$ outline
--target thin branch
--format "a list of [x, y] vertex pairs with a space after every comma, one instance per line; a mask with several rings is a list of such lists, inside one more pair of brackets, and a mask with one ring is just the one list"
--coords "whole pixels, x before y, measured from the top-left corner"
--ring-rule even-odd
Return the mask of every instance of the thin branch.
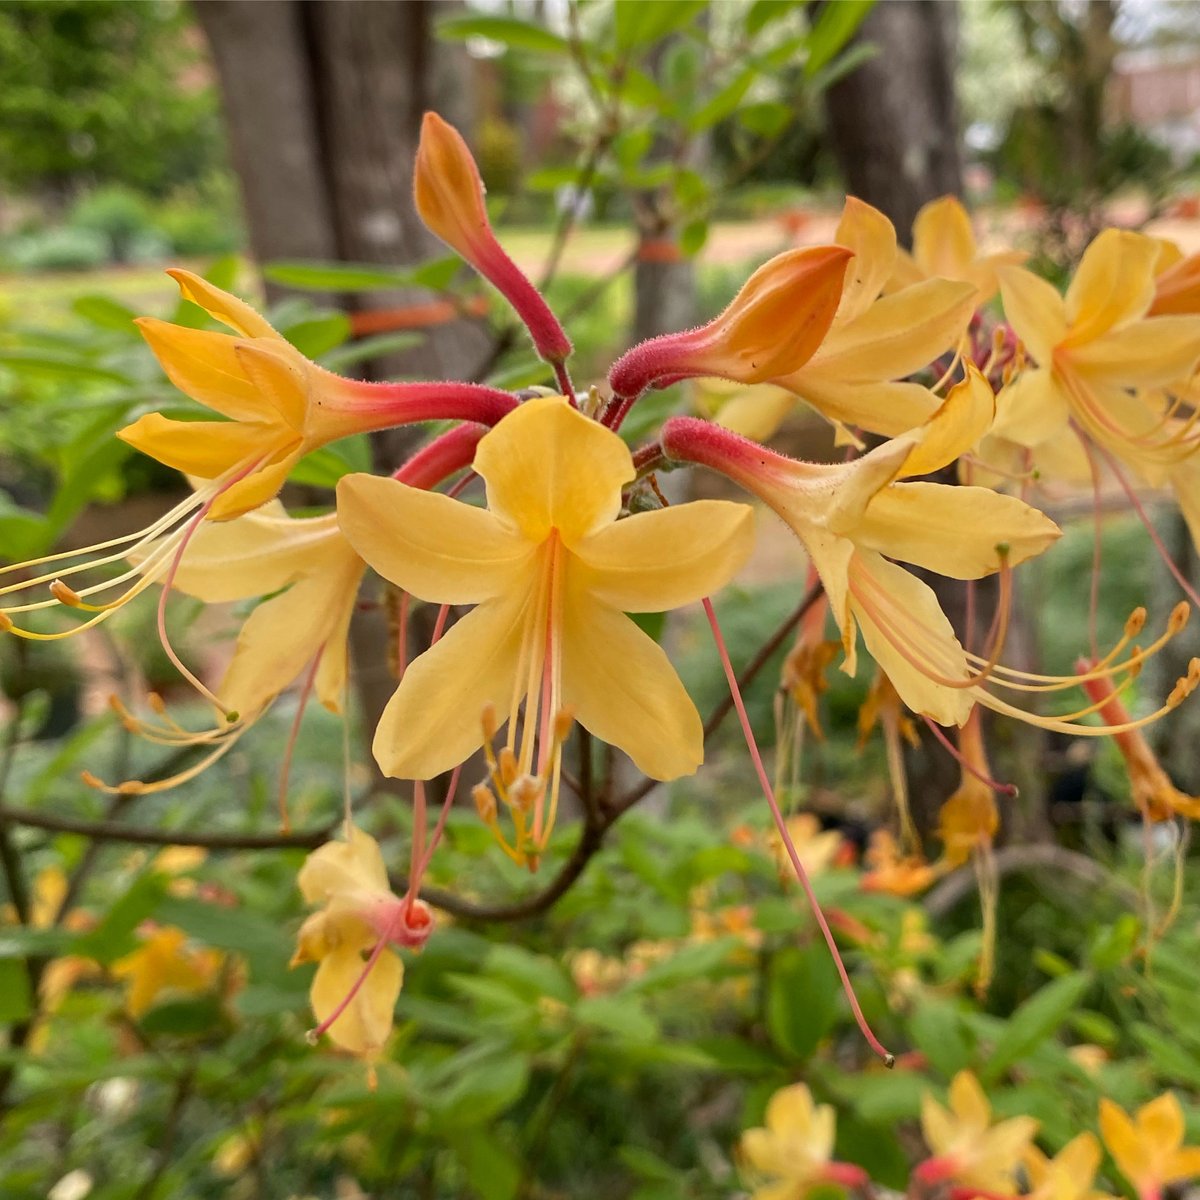
[[[1018, 845], [1004, 848], [995, 854], [995, 866], [998, 876], [1031, 871], [1048, 871], [1055, 876], [1069, 875], [1090, 886], [1111, 891], [1125, 903], [1135, 907], [1141, 902], [1138, 890], [1086, 856], [1056, 845]], [[931, 916], [944, 917], [960, 902], [973, 892], [976, 886], [975, 874], [970, 867], [962, 867], [948, 876], [924, 897], [924, 906]]]
[[99, 842], [112, 841], [151, 845], [174, 845], [195, 846], [215, 850], [246, 850], [292, 848], [313, 849], [329, 839], [337, 825], [336, 821], [312, 830], [286, 834], [270, 834], [176, 831], [131, 826], [118, 821], [77, 819], [15, 806], [1, 806], [0, 822], [9, 821], [35, 828], [81, 835]]

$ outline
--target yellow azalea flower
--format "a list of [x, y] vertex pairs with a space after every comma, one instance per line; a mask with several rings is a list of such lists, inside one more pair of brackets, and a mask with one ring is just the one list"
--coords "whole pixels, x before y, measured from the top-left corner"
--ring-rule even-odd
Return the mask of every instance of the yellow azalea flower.
[[976, 308], [981, 307], [998, 291], [997, 266], [1021, 265], [1028, 257], [1027, 252], [1003, 251], [984, 255], [980, 252], [969, 215], [958, 197], [947, 195], [926, 204], [919, 210], [913, 225], [913, 249], [911, 254], [901, 249], [897, 252], [896, 269], [889, 286], [889, 292], [933, 277], [970, 283], [976, 290], [974, 300]]
[[[800, 813], [786, 819], [787, 830], [807, 874], [811, 878], [825, 871], [836, 862], [843, 843], [842, 834], [835, 829], [823, 830], [818, 818], [813, 813]], [[767, 836], [767, 844], [775, 861], [781, 881], [785, 883], [796, 878], [790, 857], [777, 831]]]
[[831, 1105], [815, 1105], [807, 1085], [795, 1084], [774, 1093], [767, 1104], [766, 1127], [748, 1129], [740, 1140], [739, 1155], [749, 1174], [761, 1181], [752, 1193], [753, 1200], [803, 1200], [823, 1185], [862, 1186], [870, 1182], [863, 1168], [832, 1160], [837, 1115]]
[[1028, 1194], [1034, 1200], [1116, 1200], [1110, 1194], [1093, 1188], [1092, 1184], [1103, 1154], [1093, 1133], [1083, 1132], [1070, 1141], [1051, 1160], [1033, 1145], [1025, 1152], [1024, 1165], [1031, 1189]]
[[1158, 1200], [1165, 1186], [1190, 1180], [1200, 1175], [1200, 1146], [1183, 1146], [1185, 1127], [1181, 1105], [1173, 1092], [1167, 1092], [1138, 1109], [1132, 1118], [1116, 1104], [1106, 1098], [1100, 1100], [1099, 1121], [1102, 1138], [1121, 1172], [1136, 1188], [1139, 1200]]
[[860, 885], [864, 891], [882, 892], [901, 897], [912, 896], [928, 888], [938, 876], [936, 870], [917, 854], [902, 855], [895, 837], [885, 829], [872, 832], [870, 844], [865, 854], [866, 871], [862, 876]]
[[755, 271], [720, 315], [697, 329], [663, 335], [638, 344], [619, 359], [610, 370], [609, 381], [615, 398], [632, 401], [648, 387], [663, 387], [684, 378], [711, 376], [752, 385], [795, 371], [812, 357], [825, 337], [840, 302], [844, 277], [852, 253], [842, 246], [827, 246], [793, 250], [777, 255]]
[[202, 422], [173, 420], [151, 412], [119, 432], [118, 436], [152, 458], [212, 484], [200, 494], [212, 502], [206, 515], [219, 521], [256, 508], [275, 496], [295, 464], [308, 452], [346, 436], [434, 418], [477, 418], [490, 424], [513, 404], [506, 394], [465, 384], [375, 384], [344, 379], [309, 361], [247, 304], [186, 270], [170, 270], [183, 295], [235, 332], [226, 334], [182, 326], [146, 317], [137, 323], [170, 380], [184, 393], [230, 420]]
[[1086, 435], [1145, 472], [1169, 470], [1200, 447], [1190, 421], [1175, 421], [1132, 390], [1166, 387], [1190, 375], [1200, 358], [1200, 316], [1147, 316], [1155, 295], [1154, 268], [1161, 249], [1153, 238], [1110, 228], [1099, 235], [1086, 251], [1064, 297], [1029, 271], [1011, 266], [998, 269], [1006, 317], [1038, 366], [1020, 372], [1001, 394], [994, 434], [1035, 450], [1063, 433], [1070, 421]]
[[[905, 378], [925, 368], [960, 342], [975, 307], [975, 289], [971, 284], [943, 279], [929, 279], [881, 296], [896, 267], [897, 247], [894, 227], [883, 214], [855, 198], [848, 198], [834, 241], [855, 254], [832, 325], [819, 348], [799, 370], [778, 376], [773, 381], [807, 402], [829, 420], [893, 437], [922, 424], [939, 405], [929, 389]], [[719, 414], [723, 426], [744, 433], [752, 422], [762, 429], [761, 397], [736, 398]]]
[[434, 112], [427, 112], [423, 119], [414, 172], [414, 194], [416, 210], [429, 230], [457, 252], [506, 297], [529, 329], [539, 356], [560, 366], [573, 349], [569, 339], [539, 293], [497, 242], [490, 225], [484, 199], [484, 186], [476, 164], [461, 134]]
[[[636, 475], [629, 451], [618, 436], [578, 412], [559, 396], [529, 400], [481, 440], [473, 466], [487, 483], [487, 511], [392, 481], [357, 474], [339, 481], [338, 515], [349, 542], [379, 573], [422, 600], [478, 606], [409, 666], [375, 733], [374, 754], [389, 776], [425, 779], [452, 767], [494, 736], [507, 718], [507, 744], [492, 767], [493, 784], [521, 820], [534, 809], [535, 843], [542, 844], [553, 822], [561, 744], [571, 718], [630, 756], [641, 771], [661, 780], [692, 773], [703, 759], [701, 721], [662, 649], [623, 614], [667, 610], [707, 596], [728, 582], [748, 557], [752, 540], [752, 512], [744, 505], [720, 501], [699, 501], [618, 520], [622, 488]], [[493, 824], [486, 795], [476, 790], [481, 813]], [[547, 789], [550, 794], [550, 821], [540, 823]]]
[[258, 713], [320, 657], [312, 684], [319, 701], [333, 713], [342, 709], [347, 673], [347, 635], [365, 565], [341, 533], [335, 514], [301, 519], [289, 517], [281, 505], [274, 503], [230, 522], [202, 526], [194, 535], [174, 577], [173, 587], [207, 603], [221, 603], [269, 595], [250, 615], [239, 634], [234, 654], [217, 693], [225, 709], [249, 718]]
[[1016, 1172], [1038, 1128], [1038, 1121], [1026, 1116], [1020, 1116], [992, 1124], [990, 1105], [976, 1077], [970, 1071], [961, 1071], [951, 1081], [948, 1109], [943, 1107], [927, 1092], [922, 1099], [921, 1124], [923, 1135], [933, 1155], [914, 1170], [913, 1178], [928, 1184], [951, 1182], [963, 1188], [975, 1187], [999, 1195], [1016, 1195]]
[[[1157, 823], [1177, 816], [1200, 820], [1200, 797], [1187, 796], [1175, 787], [1147, 741], [1138, 729], [1124, 729], [1112, 736], [1125, 763], [1130, 782], [1134, 805], [1146, 820]], [[1101, 716], [1109, 725], [1122, 726], [1130, 724], [1130, 716], [1111, 680], [1102, 678], [1089, 678], [1083, 687], [1097, 705]], [[1078, 669], [1087, 674], [1095, 666], [1091, 661], [1082, 660]]]
[[672, 418], [662, 426], [661, 445], [668, 460], [698, 463], [722, 472], [767, 503], [801, 539], [822, 581], [843, 640], [845, 673], [856, 672], [856, 630], [861, 629], [867, 648], [909, 708], [944, 724], [963, 724], [976, 700], [1002, 706], [973, 681], [967, 658], [930, 587], [890, 560], [895, 559], [960, 579], [979, 578], [1039, 554], [1060, 536], [1059, 528], [1035, 508], [987, 489], [897, 480], [929, 473], [955, 460], [990, 424], [994, 400], [987, 382], [972, 368], [917, 438], [898, 438], [849, 463], [811, 464], [796, 461], [694, 418]]
[[393, 1025], [395, 1004], [402, 986], [403, 964], [389, 944], [420, 948], [432, 930], [432, 917], [426, 904], [411, 897], [398, 898], [392, 893], [380, 850], [375, 838], [348, 824], [346, 841], [326, 843], [308, 856], [297, 880], [306, 903], [325, 907], [307, 918], [299, 932], [293, 966], [308, 962], [319, 963], [310, 991], [310, 1000], [322, 1034], [327, 1032], [335, 1044], [367, 1059], [379, 1057]]
[[196, 995], [212, 990], [225, 959], [217, 949], [192, 947], [184, 930], [170, 926], [162, 926], [145, 937], [138, 949], [116, 961], [111, 968], [114, 976], [126, 982], [125, 1008], [134, 1019], [139, 1018], [152, 1008], [163, 995]]

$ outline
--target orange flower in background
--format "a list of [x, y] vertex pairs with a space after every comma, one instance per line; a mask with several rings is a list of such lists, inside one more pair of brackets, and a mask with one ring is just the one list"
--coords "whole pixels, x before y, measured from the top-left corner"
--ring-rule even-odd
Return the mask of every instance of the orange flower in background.
[[213, 990], [226, 958], [219, 950], [191, 945], [188, 936], [183, 930], [170, 926], [163, 926], [145, 935], [139, 948], [115, 962], [111, 968], [113, 976], [126, 982], [125, 1008], [134, 1019], [140, 1018], [164, 997], [197, 995]]
[[1121, 1172], [1135, 1187], [1139, 1200], [1160, 1200], [1164, 1187], [1200, 1177], [1200, 1146], [1184, 1146], [1185, 1125], [1181, 1104], [1173, 1092], [1166, 1092], [1137, 1110], [1132, 1118], [1120, 1107], [1105, 1097], [1100, 1100], [1099, 1121], [1103, 1140]]
[[917, 854], [902, 855], [893, 834], [885, 830], [877, 830], [872, 833], [870, 843], [864, 857], [868, 869], [862, 876], [860, 885], [864, 891], [884, 892], [901, 897], [909, 897], [927, 889], [937, 877], [937, 870]]

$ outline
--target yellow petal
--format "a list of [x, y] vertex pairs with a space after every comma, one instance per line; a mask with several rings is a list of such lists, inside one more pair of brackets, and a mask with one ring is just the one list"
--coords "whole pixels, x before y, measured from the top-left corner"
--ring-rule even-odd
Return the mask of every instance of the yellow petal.
[[584, 590], [601, 603], [625, 612], [656, 612], [670, 610], [711, 595], [727, 584], [745, 563], [753, 547], [753, 509], [730, 501], [700, 500], [657, 511], [637, 514], [605, 527], [577, 544], [578, 561], [569, 568]]
[[982, 487], [959, 486], [947, 491], [948, 485], [916, 481], [888, 487], [873, 499], [860, 523], [856, 525], [852, 536], [858, 544], [952, 578], [977, 579], [1041, 553], [1062, 536], [1060, 528], [1040, 511], [1013, 496], [1003, 495]]
[[478, 443], [474, 468], [486, 480], [488, 508], [532, 543], [541, 544], [556, 527], [568, 549], [573, 549], [578, 541], [618, 516], [622, 486], [635, 477], [631, 454], [619, 436], [579, 413], [563, 397], [540, 397], [527, 401], [506, 417]]
[[1049, 368], [1025, 370], [997, 396], [997, 415], [991, 433], [1026, 447], [1036, 446], [1065, 432], [1071, 411], [1068, 399], [1061, 385]]
[[928, 275], [908, 251], [900, 247], [897, 251], [893, 272], [885, 288], [885, 293], [891, 293], [913, 285], [926, 279]]
[[388, 893], [389, 882], [381, 851], [375, 838], [352, 824], [348, 830], [348, 840], [327, 842], [309, 854], [298, 875], [298, 886], [308, 905], [324, 904], [337, 895], [355, 893], [366, 888]]
[[978, 1080], [971, 1072], [963, 1070], [957, 1073], [951, 1083], [949, 1095], [951, 1108], [960, 1122], [973, 1129], [981, 1131], [987, 1128], [990, 1122], [991, 1112], [990, 1105]]
[[811, 362], [824, 374], [855, 381], [898, 380], [923, 369], [953, 347], [964, 334], [975, 307], [975, 289], [971, 284], [934, 278], [884, 297], [851, 321], [837, 324]]
[[832, 495], [819, 497], [826, 505], [822, 523], [834, 533], [856, 539], [859, 524], [875, 499], [895, 479], [911, 452], [912, 442], [907, 438], [898, 438], [885, 443], [840, 468], [828, 468]]
[[491, 705], [502, 721], [510, 709], [529, 597], [517, 591], [485, 602], [457, 622], [440, 641], [408, 665], [399, 687], [385, 709], [374, 735], [373, 752], [383, 774], [397, 778], [428, 779], [458, 764], [483, 743], [482, 717], [485, 705]]
[[721, 407], [715, 419], [716, 423], [722, 427], [757, 441], [764, 442], [774, 436], [787, 416], [796, 407], [796, 398], [788, 390], [772, 385], [758, 385], [749, 388], [732, 398]]
[[1174, 1149], [1182, 1144], [1185, 1130], [1182, 1108], [1178, 1099], [1173, 1092], [1168, 1091], [1141, 1107], [1136, 1115], [1139, 1132], [1144, 1142], [1161, 1150]]
[[231, 664], [217, 692], [228, 709], [247, 716], [259, 710], [300, 677], [319, 653], [323, 652], [336, 627], [344, 627], [355, 598], [362, 570], [361, 561], [351, 557], [339, 570], [310, 574], [257, 607], [240, 630]]
[[805, 1084], [795, 1084], [777, 1091], [769, 1099], [765, 1117], [768, 1128], [774, 1133], [797, 1139], [800, 1143], [807, 1141], [813, 1122], [815, 1109], [810, 1091]]
[[[901, 614], [923, 630], [921, 648], [916, 653], [919, 661], [929, 661], [938, 675], [951, 679], [966, 679], [969, 675], [963, 650], [933, 591], [908, 572], [871, 551], [856, 552], [852, 571], [865, 573], [875, 581], [874, 595], [880, 588], [892, 601], [885, 615], [891, 623]], [[877, 623], [873, 611], [869, 613], [857, 597], [858, 588], [852, 583], [850, 604], [868, 651], [893, 684], [902, 701], [916, 713], [923, 714], [943, 725], [963, 725], [975, 704], [967, 688], [951, 688], [932, 680], [897, 647], [895, 625], [885, 628]]]
[[254, 513], [223, 523], [204, 522], [194, 533], [176, 572], [174, 587], [207, 603], [220, 603], [267, 594], [282, 588], [312, 568], [313, 560], [324, 561], [338, 541], [345, 546], [333, 514], [316, 518], [294, 519], [283, 516]]
[[392, 479], [357, 474], [343, 477], [337, 487], [337, 516], [343, 532], [356, 551], [383, 577], [424, 600], [437, 603], [475, 604], [512, 589], [537, 548], [491, 513], [440, 494], [414, 488]]
[[235, 465], [253, 458], [270, 445], [276, 433], [268, 426], [240, 422], [212, 421], [185, 422], [169, 419], [158, 413], [148, 413], [117, 432], [117, 436], [140, 451], [172, 468], [206, 479], [214, 478]]
[[303, 431], [310, 402], [310, 379], [303, 358], [285, 344], [244, 342], [236, 346], [235, 352], [244, 372], [257, 389], [272, 413], [298, 432]]
[[318, 699], [327, 710], [340, 715], [343, 711], [346, 699], [349, 668], [349, 643], [350, 625], [355, 610], [356, 590], [347, 592], [341, 597], [342, 607], [336, 618], [331, 624], [314, 681], [314, 690]]
[[231, 419], [252, 421], [270, 418], [271, 411], [256, 387], [246, 374], [236, 354], [237, 340], [228, 334], [188, 328], [152, 318], [141, 318], [137, 322], [143, 336], [171, 382], [184, 393], [200, 403]]
[[1145, 313], [1154, 298], [1154, 268], [1159, 255], [1159, 247], [1154, 239], [1126, 230], [1106, 229], [1094, 239], [1083, 255], [1065, 296], [1065, 313], [1070, 330], [1066, 345], [1079, 346], [1137, 319]]
[[1069, 361], [1072, 367], [1089, 378], [1124, 387], [1154, 387], [1167, 385], [1183, 379], [1191, 373], [1200, 359], [1200, 316], [1164, 316], [1144, 319], [1126, 328], [1113, 331], [1089, 343], [1070, 350]]
[[1120, 1170], [1133, 1182], [1137, 1183], [1145, 1171], [1148, 1162], [1145, 1149], [1133, 1122], [1123, 1110], [1105, 1097], [1101, 1097], [1099, 1111], [1099, 1124], [1102, 1138]]
[[839, 326], [864, 312], [880, 294], [893, 272], [897, 246], [895, 228], [884, 214], [857, 198], [847, 197], [841, 218], [834, 237], [836, 243], [849, 249], [855, 254], [847, 273], [835, 326]]
[[1190, 1147], [1178, 1151], [1168, 1157], [1164, 1165], [1163, 1174], [1163, 1183], [1172, 1183], [1188, 1181], [1200, 1175], [1200, 1148]]
[[942, 405], [922, 428], [912, 433], [920, 439], [905, 461], [901, 475], [910, 476], [927, 474], [941, 469], [975, 447], [990, 430], [996, 414], [996, 399], [990, 384], [973, 365], [968, 364], [966, 378], [951, 389]]
[[265, 319], [250, 306], [233, 295], [218, 288], [199, 276], [187, 270], [176, 268], [166, 271], [177, 283], [184, 298], [198, 305], [215, 318], [245, 337], [263, 338], [284, 341]]
[[934, 1156], [942, 1156], [954, 1144], [956, 1130], [956, 1124], [949, 1111], [942, 1106], [926, 1091], [922, 1096], [920, 1121], [924, 1140]]
[[879, 383], [845, 382], [810, 365], [790, 377], [787, 385], [827, 419], [890, 437], [901, 435], [923, 424], [938, 408], [939, 400], [928, 388], [913, 382], [883, 382]]
[[842, 670], [852, 677], [856, 669], [856, 627], [851, 609], [848, 572], [855, 550], [850, 540], [814, 528], [804, 531], [801, 536], [813, 569], [817, 572], [829, 602], [830, 610], [841, 634], [845, 660]]
[[258, 508], [275, 498], [305, 451], [303, 444], [295, 441], [291, 446], [283, 446], [268, 455], [268, 462], [243, 479], [226, 488], [214, 502], [209, 514], [209, 520], [220, 521], [228, 520]]
[[1051, 285], [1025, 269], [1014, 267], [1002, 267], [997, 270], [1005, 316], [1039, 366], [1048, 367], [1052, 361], [1054, 347], [1066, 337], [1067, 321], [1063, 299]]
[[[337, 1045], [355, 1054], [373, 1057], [381, 1052], [393, 1025], [395, 1005], [403, 982], [403, 966], [398, 956], [390, 950], [384, 950], [348, 1006], [327, 1031], [330, 1038]], [[360, 977], [365, 963], [358, 951], [339, 947], [322, 960], [314, 977], [310, 993], [312, 1009], [319, 1023], [326, 1021], [342, 1002]]]
[[955, 196], [944, 196], [925, 204], [919, 211], [913, 223], [913, 255], [927, 275], [956, 280], [965, 280], [978, 253], [970, 219], [961, 202]]
[[562, 695], [564, 704], [571, 707], [577, 720], [601, 740], [624, 751], [644, 774], [663, 781], [694, 773], [703, 760], [703, 735], [699, 716], [664, 651], [623, 614], [596, 602], [568, 578], [564, 598], [562, 632]]

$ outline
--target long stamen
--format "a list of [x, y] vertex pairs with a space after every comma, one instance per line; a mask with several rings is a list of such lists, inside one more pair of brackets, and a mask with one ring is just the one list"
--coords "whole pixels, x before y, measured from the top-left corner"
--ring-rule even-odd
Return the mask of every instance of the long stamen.
[[858, 1027], [871, 1048], [889, 1068], [895, 1065], [895, 1057], [878, 1041], [863, 1014], [834, 938], [791, 837], [761, 759], [728, 652], [711, 601], [705, 597], [703, 604], [743, 733], [761, 788], [768, 803], [776, 829], [788, 854], [794, 871], [805, 893], [809, 906], [827, 944]]

